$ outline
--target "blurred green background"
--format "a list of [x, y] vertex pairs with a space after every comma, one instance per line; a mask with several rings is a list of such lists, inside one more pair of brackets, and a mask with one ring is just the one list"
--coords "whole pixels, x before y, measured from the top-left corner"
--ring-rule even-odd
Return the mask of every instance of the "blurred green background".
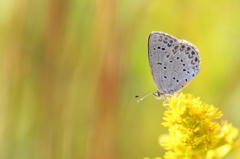
[[200, 73], [183, 91], [200, 97], [205, 102], [220, 108], [224, 114], [223, 119], [227, 120], [232, 123], [235, 127], [240, 128], [239, 108], [240, 88], [240, 8], [240, 0], [221, 0], [217, 1], [199, 0], [132, 0], [39, 0], [0, 1], [0, 159], [140, 159], [144, 157], [150, 157], [163, 156], [165, 151], [158, 143], [158, 137], [162, 134], [167, 133], [167, 129], [161, 126], [164, 109], [161, 101], [151, 96], [139, 103], [133, 96], [156, 90], [151, 75], [147, 57], [147, 38], [151, 31], [162, 31], [170, 34], [178, 38], [190, 41], [198, 47], [202, 61]]

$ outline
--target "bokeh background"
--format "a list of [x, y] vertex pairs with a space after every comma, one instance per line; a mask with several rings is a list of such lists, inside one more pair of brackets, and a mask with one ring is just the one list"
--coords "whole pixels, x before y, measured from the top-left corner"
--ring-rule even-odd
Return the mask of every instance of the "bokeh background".
[[[224, 114], [223, 119], [227, 120], [240, 129], [239, 105], [240, 89], [240, 1], [236, 0], [220, 0], [216, 1], [200, 0], [131, 0], [36, 0], [0, 1], [0, 159], [140, 159], [144, 157], [152, 157], [163, 156], [165, 151], [158, 143], [158, 137], [168, 131], [161, 125], [164, 109], [161, 100], [156, 100], [152, 95], [138, 104], [133, 96], [156, 90], [151, 75], [147, 57], [147, 38], [151, 31], [161, 31], [166, 32], [178, 38], [190, 41], [198, 47], [202, 61], [200, 73], [183, 91], [198, 96], [205, 102], [218, 107]], [[239, 155], [234, 151], [231, 157]]]

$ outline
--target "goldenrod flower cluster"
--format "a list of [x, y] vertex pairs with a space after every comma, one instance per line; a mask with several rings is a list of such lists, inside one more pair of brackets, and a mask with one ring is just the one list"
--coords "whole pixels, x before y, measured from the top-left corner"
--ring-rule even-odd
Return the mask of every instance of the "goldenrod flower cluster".
[[197, 98], [190, 94], [181, 94], [168, 98], [168, 102], [163, 105], [168, 108], [164, 113], [164, 118], [162, 118], [166, 121], [162, 123], [163, 126], [168, 127], [169, 133], [168, 135], [162, 135], [159, 140], [160, 144], [168, 150], [163, 157], [166, 159], [208, 159], [221, 158], [227, 155], [231, 151], [240, 145], [239, 141], [237, 141], [239, 131], [226, 121], [221, 122], [221, 124], [215, 121], [215, 119], [220, 119], [223, 113], [213, 106], [204, 103]]

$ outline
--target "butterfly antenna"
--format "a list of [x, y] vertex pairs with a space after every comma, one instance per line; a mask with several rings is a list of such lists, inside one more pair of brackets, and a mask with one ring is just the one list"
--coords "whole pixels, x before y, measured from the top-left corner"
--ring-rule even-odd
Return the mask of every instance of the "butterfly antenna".
[[140, 95], [136, 95], [135, 98], [137, 98], [141, 96], [144, 96], [140, 99], [136, 101], [139, 102], [141, 101], [149, 95], [155, 92], [147, 92], [149, 93], [145, 93]]

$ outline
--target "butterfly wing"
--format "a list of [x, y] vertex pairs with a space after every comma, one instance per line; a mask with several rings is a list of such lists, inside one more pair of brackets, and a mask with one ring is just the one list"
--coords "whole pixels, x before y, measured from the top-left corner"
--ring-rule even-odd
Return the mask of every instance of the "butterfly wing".
[[161, 32], [153, 32], [149, 35], [148, 44], [148, 53], [149, 63], [151, 70], [152, 76], [156, 86], [157, 86], [158, 90], [161, 94], [171, 94], [178, 91], [188, 84], [197, 74], [199, 71], [200, 60], [198, 52], [196, 47], [192, 44], [184, 40], [179, 40], [172, 36], [168, 34]]
[[200, 69], [200, 59], [198, 51], [196, 47], [192, 44], [191, 43], [184, 40], [179, 40], [178, 39], [179, 43], [175, 45], [175, 47], [170, 48], [169, 53], [171, 55], [173, 55], [173, 67], [169, 68], [172, 69], [169, 71], [174, 72], [175, 76], [171, 76], [173, 73], [170, 73], [170, 76], [168, 83], [170, 84], [169, 87], [172, 92], [176, 92], [180, 90], [186, 86], [198, 73]]

